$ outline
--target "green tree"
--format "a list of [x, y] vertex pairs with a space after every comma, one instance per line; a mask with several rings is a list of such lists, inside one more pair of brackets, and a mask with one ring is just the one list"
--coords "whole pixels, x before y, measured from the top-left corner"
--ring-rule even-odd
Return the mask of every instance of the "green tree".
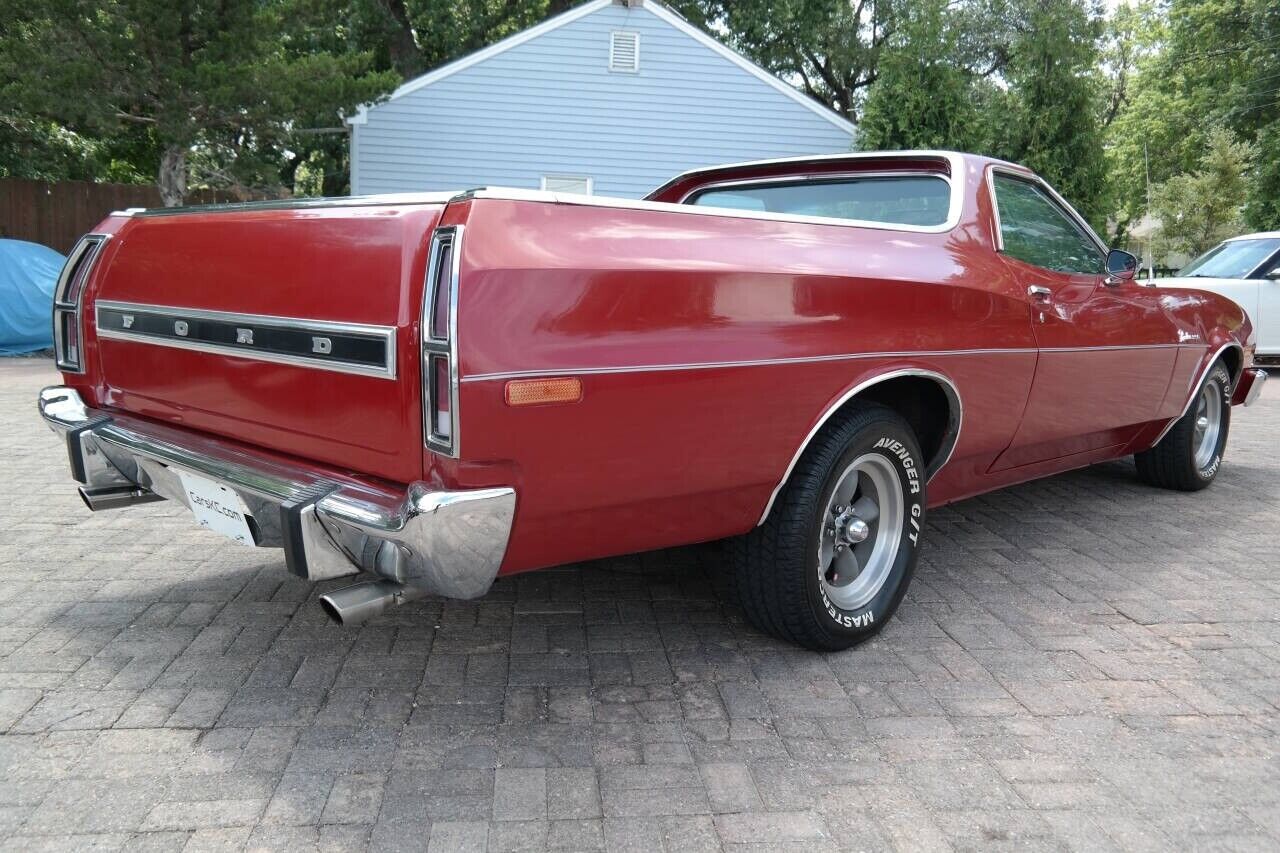
[[1229, 129], [1217, 128], [1209, 133], [1197, 171], [1173, 176], [1153, 190], [1153, 211], [1161, 222], [1156, 241], [1158, 251], [1199, 255], [1226, 238], [1240, 233], [1243, 226], [1243, 209], [1248, 191], [1245, 176], [1254, 152], [1250, 145], [1240, 142]]
[[1181, 92], [1157, 85], [1166, 73], [1163, 45], [1167, 38], [1167, 21], [1161, 9], [1149, 0], [1136, 4], [1119, 6], [1108, 24], [1107, 45], [1103, 58], [1109, 79], [1107, 104], [1103, 122], [1109, 186], [1109, 209], [1115, 242], [1123, 242], [1132, 225], [1148, 212], [1148, 186], [1194, 167], [1205, 139], [1197, 117]]
[[949, 11], [953, 6], [946, 0], [920, 0], [901, 11], [896, 31], [888, 38], [879, 59], [876, 82], [870, 87], [858, 132], [858, 146], [864, 150], [945, 148], [959, 150], [975, 150], [983, 144], [978, 100], [974, 96], [975, 85], [974, 74], [963, 64], [961, 46], [963, 35]]
[[1255, 230], [1280, 230], [1280, 122], [1273, 122], [1258, 133], [1256, 165], [1250, 183], [1244, 217], [1248, 228]]
[[[506, 0], [288, 0], [288, 9], [283, 17], [286, 55], [301, 58], [315, 53], [368, 55], [374, 70], [393, 72], [398, 80], [406, 80], [479, 49], [577, 5], [573, 0], [528, 0], [519, 3]], [[310, 115], [297, 122], [298, 128], [284, 145], [277, 146], [276, 159], [281, 183], [297, 194], [341, 195], [349, 192], [349, 161], [348, 134], [334, 119], [331, 108], [321, 103]]]
[[243, 187], [275, 183], [280, 149], [287, 145], [297, 125], [324, 113], [335, 124], [341, 111], [377, 97], [398, 82], [395, 74], [370, 72], [368, 52], [290, 54], [285, 29], [286, 2], [279, 0], [49, 0], [34, 5], [22, 0], [0, 0], [0, 19], [6, 20], [0, 42], [0, 101], [17, 114], [52, 123], [85, 137], [115, 140], [143, 131], [143, 148], [152, 150], [157, 184], [166, 205], [181, 204], [194, 166], [203, 182]]
[[1107, 131], [1116, 218], [1122, 226], [1145, 209], [1146, 171], [1155, 184], [1196, 170], [1210, 128], [1225, 127], [1245, 142], [1256, 143], [1258, 155], [1252, 173], [1246, 177], [1249, 199], [1242, 228], [1280, 228], [1276, 190], [1280, 185], [1280, 35], [1280, 4], [1272, 0], [1169, 0], [1166, 4], [1139, 7], [1144, 17], [1138, 37], [1146, 42], [1121, 108]]
[[710, 0], [681, 0], [672, 4], [687, 18], [775, 74], [795, 82], [809, 95], [850, 120], [857, 120], [865, 91], [876, 79], [879, 56], [895, 26], [897, 10], [910, 0]]
[[1031, 168], [1047, 180], [1095, 226], [1103, 223], [1106, 212], [1106, 167], [1100, 123], [1102, 92], [1097, 73], [1101, 27], [1081, 0], [1024, 0], [1018, 14], [1018, 31], [1004, 76], [1009, 86], [1008, 97], [996, 102], [1000, 114], [993, 117], [1002, 137], [992, 141], [992, 150]]

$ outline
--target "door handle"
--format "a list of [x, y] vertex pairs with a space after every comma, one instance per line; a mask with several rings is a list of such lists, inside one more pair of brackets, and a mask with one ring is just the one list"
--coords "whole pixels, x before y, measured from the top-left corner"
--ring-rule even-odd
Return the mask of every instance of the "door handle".
[[1048, 301], [1052, 295], [1052, 291], [1049, 287], [1041, 285], [1031, 285], [1027, 287], [1027, 293], [1032, 298], [1041, 301]]

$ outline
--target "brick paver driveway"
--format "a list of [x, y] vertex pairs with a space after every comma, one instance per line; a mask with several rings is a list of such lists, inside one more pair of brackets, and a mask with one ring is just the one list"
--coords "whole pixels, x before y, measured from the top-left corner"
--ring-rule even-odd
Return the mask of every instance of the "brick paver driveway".
[[693, 554], [680, 551], [571, 567], [502, 581], [481, 602], [420, 601], [356, 630], [330, 626], [313, 600], [313, 590], [285, 572], [280, 551], [244, 549], [194, 527], [185, 512], [164, 503], [91, 516], [69, 486], [65, 456], [34, 413], [35, 392], [55, 378], [46, 361], [0, 363], [0, 462], [6, 494], [0, 505], [0, 830], [5, 848], [208, 849], [213, 848], [691, 850], [761, 846], [792, 849], [1263, 849], [1280, 845], [1280, 380], [1254, 409], [1237, 411], [1226, 466], [1212, 490], [1191, 496], [1140, 486], [1129, 463], [1108, 465], [975, 499], [932, 514], [920, 570], [901, 612], [876, 641], [846, 653], [821, 657], [766, 640], [714, 600]]

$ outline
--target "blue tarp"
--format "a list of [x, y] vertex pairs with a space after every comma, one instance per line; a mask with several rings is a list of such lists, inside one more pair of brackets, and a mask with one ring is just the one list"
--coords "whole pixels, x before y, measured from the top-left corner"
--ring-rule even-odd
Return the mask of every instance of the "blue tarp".
[[0, 355], [10, 355], [52, 348], [52, 302], [56, 281], [66, 258], [53, 249], [30, 242], [0, 238]]

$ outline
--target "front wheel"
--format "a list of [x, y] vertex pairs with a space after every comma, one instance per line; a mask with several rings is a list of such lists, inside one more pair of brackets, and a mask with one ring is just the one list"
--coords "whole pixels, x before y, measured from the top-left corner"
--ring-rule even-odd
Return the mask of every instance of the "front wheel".
[[1211, 484], [1219, 471], [1229, 432], [1231, 410], [1230, 405], [1232, 386], [1230, 374], [1223, 363], [1218, 362], [1208, 372], [1188, 410], [1156, 445], [1148, 450], [1134, 454], [1138, 475], [1147, 483], [1163, 488], [1184, 491], [1197, 491]]
[[925, 483], [921, 452], [912, 430], [900, 416], [884, 406], [868, 404], [823, 429], [804, 453], [763, 525], [729, 544], [731, 581], [749, 621], [769, 634], [811, 649], [827, 651], [845, 649], [874, 635], [898, 607], [914, 571], [925, 515]]

